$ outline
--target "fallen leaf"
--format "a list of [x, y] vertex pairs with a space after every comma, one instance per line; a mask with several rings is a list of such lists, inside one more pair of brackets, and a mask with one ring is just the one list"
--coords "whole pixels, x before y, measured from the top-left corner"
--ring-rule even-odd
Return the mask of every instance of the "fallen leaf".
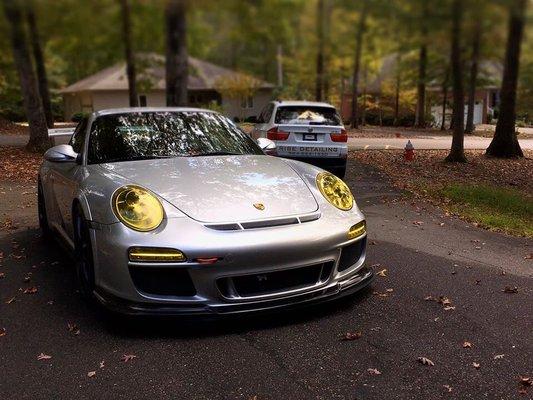
[[10, 304], [14, 302], [16, 298], [15, 296], [11, 298], [4, 303], [9, 304]]
[[448, 311], [455, 310], [456, 307], [454, 306], [447, 306], [443, 308], [444, 311]]
[[348, 332], [344, 334], [341, 338], [342, 341], [349, 341], [356, 340], [362, 337], [362, 332], [358, 331], [354, 332]]
[[504, 358], [504, 354], [499, 354], [497, 355], [496, 355], [492, 358], [496, 360], [498, 359], [502, 359]]
[[6, 332], [6, 328], [2, 328], [4, 327], [0, 328], [0, 337], [1, 337], [5, 336], [7, 331]]
[[29, 283], [31, 279], [32, 278], [28, 275], [24, 277], [23, 280], [24, 283]]
[[37, 292], [38, 291], [37, 287], [33, 286], [33, 287], [26, 288], [23, 293], [26, 294], [33, 294]]
[[533, 253], [531, 253], [527, 255], [523, 258], [525, 259], [528, 260], [533, 260]]
[[413, 225], [420, 226], [424, 224], [424, 222], [422, 221], [413, 221]]
[[532, 379], [528, 376], [519, 376], [519, 380], [520, 384], [524, 385], [525, 386], [532, 386], [533, 384], [533, 379]]
[[99, 367], [100, 369], [104, 368], [105, 364], [104, 366], [104, 360], [103, 360], [99, 363]]
[[1, 272], [0, 273], [0, 279], [4, 279], [5, 277], [5, 273]]
[[381, 277], [387, 277], [387, 269], [383, 269], [379, 271], [379, 273], [378, 271], [376, 275], [380, 276]]
[[444, 388], [446, 388], [448, 392], [452, 392], [453, 388], [449, 385], [444, 385], [443, 384]]
[[450, 299], [444, 296], [439, 296], [438, 300], [437, 300], [439, 304], [443, 305], [444, 306], [451, 306], [452, 303]]
[[69, 332], [73, 333], [74, 335], [78, 335], [80, 334], [80, 330], [78, 326], [76, 324], [72, 323], [68, 323], [67, 325]]
[[136, 358], [137, 358], [137, 356], [132, 354], [124, 354], [121, 359], [121, 361], [126, 362], [130, 361]]
[[44, 354], [45, 353], [40, 353], [37, 358], [37, 360], [47, 360], [52, 358], [52, 356]]
[[480, 368], [480, 364], [479, 363], [473, 362], [472, 364], [474, 368], [478, 369]]
[[90, 377], [94, 377], [96, 375], [96, 371], [91, 371], [87, 373], [87, 376]]
[[427, 296], [423, 299], [426, 301], [436, 301], [438, 300], [434, 297], [430, 295]]
[[467, 341], [464, 341], [462, 347], [465, 348], [472, 348], [472, 343]]
[[418, 356], [417, 361], [423, 364], [424, 365], [433, 366], [435, 365], [434, 362], [429, 359], [425, 357], [419, 357]]
[[518, 293], [518, 287], [514, 286], [514, 287], [509, 286], [505, 286], [505, 287], [502, 291], [502, 292], [507, 293], [513, 294], [514, 293]]
[[367, 370], [369, 374], [374, 375], [380, 375], [382, 374], [378, 369], [374, 368], [368, 368]]

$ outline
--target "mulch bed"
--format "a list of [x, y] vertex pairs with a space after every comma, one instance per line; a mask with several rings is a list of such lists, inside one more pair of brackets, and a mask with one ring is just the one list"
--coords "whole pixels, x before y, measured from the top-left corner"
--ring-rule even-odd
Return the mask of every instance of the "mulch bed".
[[450, 183], [473, 184], [486, 184], [514, 188], [529, 196], [533, 196], [533, 150], [524, 150], [525, 158], [519, 159], [498, 159], [485, 157], [483, 151], [465, 151], [469, 163], [447, 163], [443, 161], [447, 154], [448, 150], [417, 150], [415, 154], [415, 160], [411, 162], [403, 161], [403, 150], [367, 150], [365, 151], [351, 151], [349, 156], [363, 163], [375, 167], [389, 176], [396, 187], [424, 196], [424, 191], [429, 187], [438, 188]]

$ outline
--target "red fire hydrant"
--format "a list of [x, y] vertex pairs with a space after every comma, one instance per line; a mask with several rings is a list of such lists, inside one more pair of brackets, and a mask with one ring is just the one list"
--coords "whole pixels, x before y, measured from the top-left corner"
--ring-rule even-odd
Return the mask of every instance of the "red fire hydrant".
[[413, 161], [414, 159], [414, 147], [409, 139], [405, 147], [404, 158], [405, 161]]

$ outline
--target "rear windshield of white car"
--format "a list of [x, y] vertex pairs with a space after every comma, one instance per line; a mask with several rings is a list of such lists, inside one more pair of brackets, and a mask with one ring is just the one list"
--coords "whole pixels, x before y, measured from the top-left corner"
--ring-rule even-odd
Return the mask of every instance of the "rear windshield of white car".
[[93, 122], [89, 136], [88, 163], [92, 164], [160, 158], [223, 155], [264, 154], [255, 142], [225, 117], [215, 113], [193, 111], [195, 112], [142, 112], [104, 115], [100, 116]]
[[341, 120], [335, 108], [331, 107], [311, 106], [299, 106], [281, 106], [277, 108], [275, 119], [275, 124], [296, 124], [319, 125], [341, 125]]

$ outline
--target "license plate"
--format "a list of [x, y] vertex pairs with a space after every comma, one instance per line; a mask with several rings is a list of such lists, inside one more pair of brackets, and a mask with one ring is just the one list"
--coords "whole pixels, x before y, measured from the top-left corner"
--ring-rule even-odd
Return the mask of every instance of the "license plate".
[[317, 134], [315, 133], [304, 133], [303, 136], [303, 140], [306, 141], [317, 141]]
[[278, 155], [284, 156], [305, 157], [340, 157], [340, 147], [330, 147], [298, 146], [277, 146]]

